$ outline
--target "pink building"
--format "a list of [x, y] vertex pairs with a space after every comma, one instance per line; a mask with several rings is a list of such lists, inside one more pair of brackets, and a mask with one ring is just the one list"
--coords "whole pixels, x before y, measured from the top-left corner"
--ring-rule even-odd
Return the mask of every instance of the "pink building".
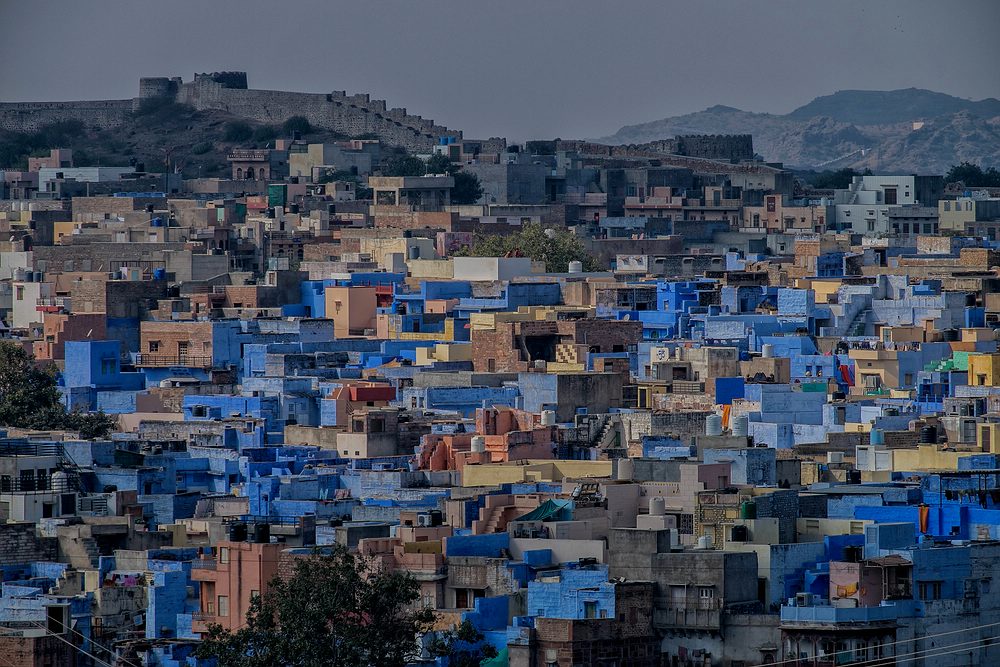
[[245, 623], [245, 618], [253, 598], [263, 593], [279, 572], [279, 561], [286, 544], [264, 542], [220, 541], [216, 547], [214, 556], [193, 562], [192, 581], [200, 583], [201, 610], [194, 615], [192, 628], [195, 633], [206, 634], [209, 624], [218, 624], [228, 630], [235, 630]]

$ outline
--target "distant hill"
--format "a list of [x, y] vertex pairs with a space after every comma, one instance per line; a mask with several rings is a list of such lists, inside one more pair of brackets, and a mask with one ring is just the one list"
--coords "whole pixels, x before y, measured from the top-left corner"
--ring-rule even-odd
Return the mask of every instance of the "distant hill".
[[644, 143], [686, 134], [753, 134], [755, 151], [767, 160], [802, 168], [868, 167], [883, 171], [942, 173], [952, 165], [965, 160], [986, 166], [1000, 166], [1000, 99], [973, 101], [921, 89], [907, 89], [892, 91], [843, 91], [820, 97], [786, 115], [748, 112], [719, 104], [703, 111], [624, 127], [612, 136], [596, 140], [604, 143], [621, 144]]
[[930, 119], [966, 111], [984, 117], [1000, 115], [1000, 99], [986, 99], [977, 102], [927, 90], [911, 88], [892, 91], [871, 91], [855, 90], [839, 91], [831, 95], [818, 97], [786, 115], [791, 119], [805, 119], [821, 116], [828, 117], [841, 122], [859, 125], [875, 125], [910, 122]]

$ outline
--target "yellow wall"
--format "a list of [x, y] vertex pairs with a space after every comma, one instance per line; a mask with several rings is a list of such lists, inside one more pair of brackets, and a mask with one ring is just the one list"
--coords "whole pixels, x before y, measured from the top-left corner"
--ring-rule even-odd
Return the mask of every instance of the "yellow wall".
[[796, 521], [798, 542], [804, 542], [821, 541], [824, 537], [848, 534], [864, 534], [864, 526], [873, 523], [867, 520], [831, 519], [825, 518], [801, 518]]
[[416, 349], [416, 365], [422, 366], [431, 364], [436, 361], [450, 362], [453, 361], [472, 361], [472, 345], [465, 343], [439, 343], [432, 348], [420, 347]]
[[462, 485], [468, 487], [493, 486], [505, 483], [516, 483], [532, 481], [553, 482], [560, 481], [564, 478], [593, 477], [609, 477], [612, 472], [612, 461], [576, 461], [560, 460], [548, 461], [534, 460], [524, 464], [501, 464], [467, 465], [462, 470]]
[[1000, 353], [992, 354], [970, 354], [968, 358], [968, 381], [970, 385], [977, 386], [1000, 386]]
[[951, 452], [939, 450], [936, 445], [921, 445], [916, 449], [892, 449], [892, 471], [913, 471], [943, 469], [957, 469], [959, 456], [967, 456], [969, 452]]
[[977, 444], [983, 453], [996, 453], [1000, 452], [1000, 443], [997, 442], [1000, 437], [1000, 423], [982, 423], [977, 425]]

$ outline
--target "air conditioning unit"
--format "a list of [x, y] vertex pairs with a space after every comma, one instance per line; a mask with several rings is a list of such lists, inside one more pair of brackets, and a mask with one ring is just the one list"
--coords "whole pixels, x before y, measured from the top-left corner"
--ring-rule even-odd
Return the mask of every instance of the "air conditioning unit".
[[417, 525], [423, 527], [430, 527], [432, 524], [432, 517], [428, 514], [418, 514], [417, 519]]

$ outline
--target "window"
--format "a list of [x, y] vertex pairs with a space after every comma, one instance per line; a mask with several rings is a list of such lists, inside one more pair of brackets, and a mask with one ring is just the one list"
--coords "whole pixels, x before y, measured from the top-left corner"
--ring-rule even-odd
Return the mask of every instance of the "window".
[[229, 617], [229, 600], [228, 596], [218, 595], [218, 615], [222, 617]]
[[23, 286], [17, 286], [16, 291], [16, 300], [23, 301], [24, 299], [25, 290]]
[[943, 210], [946, 211], [951, 211], [951, 206], [950, 202], [946, 201], [943, 204]]
[[230, 556], [230, 551], [228, 547], [220, 547], [219, 558], [219, 562], [222, 564], [228, 564]]
[[149, 341], [148, 348], [150, 353], [155, 353], [159, 351], [161, 345], [160, 341], [154, 341]]
[[699, 589], [699, 598], [702, 600], [709, 600], [714, 599], [714, 587], [706, 586], [700, 586]]

